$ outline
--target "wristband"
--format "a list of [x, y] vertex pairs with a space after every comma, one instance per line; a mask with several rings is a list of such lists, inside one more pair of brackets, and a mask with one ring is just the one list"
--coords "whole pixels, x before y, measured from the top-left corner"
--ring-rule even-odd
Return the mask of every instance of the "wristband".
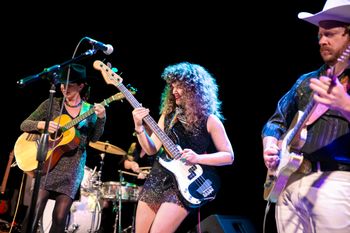
[[144, 127], [143, 126], [141, 131], [137, 131], [135, 128], [135, 131], [136, 135], [140, 135], [144, 133], [145, 131]]

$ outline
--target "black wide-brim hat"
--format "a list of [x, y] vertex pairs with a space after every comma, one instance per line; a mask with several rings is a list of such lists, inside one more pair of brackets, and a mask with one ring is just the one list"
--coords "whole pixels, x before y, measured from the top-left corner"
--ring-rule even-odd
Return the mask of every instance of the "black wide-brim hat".
[[73, 63], [65, 67], [61, 70], [59, 79], [59, 83], [66, 83], [68, 75], [69, 75], [69, 83], [82, 83], [86, 82], [87, 79], [86, 74], [86, 67], [80, 64]]

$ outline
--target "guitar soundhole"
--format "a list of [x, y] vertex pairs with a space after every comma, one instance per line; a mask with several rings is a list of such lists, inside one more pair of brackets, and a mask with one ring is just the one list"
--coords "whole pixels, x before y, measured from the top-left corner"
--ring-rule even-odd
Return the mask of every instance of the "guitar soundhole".
[[57, 136], [56, 133], [52, 133], [50, 134], [50, 138], [51, 140], [55, 140], [56, 138], [60, 138], [61, 137], [63, 132], [62, 131], [60, 128], [57, 132]]

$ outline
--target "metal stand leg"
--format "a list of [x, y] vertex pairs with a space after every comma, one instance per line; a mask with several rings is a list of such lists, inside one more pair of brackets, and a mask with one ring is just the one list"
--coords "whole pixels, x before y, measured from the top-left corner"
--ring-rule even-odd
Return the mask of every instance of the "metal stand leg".
[[[118, 190], [117, 199], [116, 201], [113, 201], [114, 208], [117, 208], [116, 213], [114, 228], [114, 233], [122, 233], [121, 224], [121, 211], [122, 205], [121, 200], [121, 196], [120, 192], [122, 192]], [[116, 204], [117, 202], [118, 200], [118, 205]]]
[[119, 217], [118, 222], [118, 233], [122, 233], [121, 217], [122, 201], [122, 192], [121, 194], [122, 190], [120, 188], [118, 191], [118, 213]]

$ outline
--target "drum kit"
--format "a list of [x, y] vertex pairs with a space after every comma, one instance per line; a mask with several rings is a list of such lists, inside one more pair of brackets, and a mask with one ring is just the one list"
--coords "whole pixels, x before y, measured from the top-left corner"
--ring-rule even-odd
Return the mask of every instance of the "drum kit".
[[[127, 202], [136, 203], [138, 199], [140, 188], [136, 184], [130, 183], [124, 181], [123, 174], [139, 176], [139, 174], [118, 170], [120, 182], [112, 181], [102, 182], [101, 179], [105, 153], [120, 155], [126, 155], [126, 152], [120, 148], [109, 143], [97, 141], [98, 142], [90, 142], [89, 146], [103, 152], [100, 155], [101, 158], [99, 171], [96, 171], [96, 167], [93, 169], [85, 166], [83, 179], [81, 183], [81, 197], [79, 201], [74, 201], [72, 205], [65, 233], [83, 233], [87, 232], [91, 233], [98, 232], [101, 222], [101, 206], [103, 201], [112, 201], [116, 214], [114, 229], [115, 233], [134, 232], [134, 220], [132, 225], [122, 230], [121, 219], [121, 215], [122, 203]], [[49, 200], [45, 208], [43, 216], [41, 220], [40, 229], [40, 233], [48, 233], [52, 222], [52, 213], [55, 201], [53, 200]], [[146, 175], [149, 174], [151, 167], [140, 167], [141, 172]]]

